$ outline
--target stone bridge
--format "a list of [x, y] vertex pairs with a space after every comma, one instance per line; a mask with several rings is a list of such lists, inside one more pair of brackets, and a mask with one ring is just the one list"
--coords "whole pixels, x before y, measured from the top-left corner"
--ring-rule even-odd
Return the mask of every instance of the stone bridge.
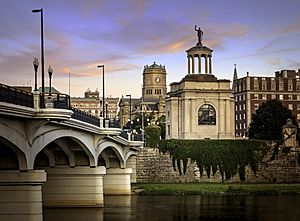
[[142, 141], [132, 141], [122, 134], [122, 130], [118, 128], [104, 128], [103, 118], [98, 119], [83, 113], [78, 110], [69, 108], [69, 97], [60, 95], [42, 96], [47, 99], [48, 105], [40, 104], [41, 96], [38, 92], [32, 94], [16, 90], [4, 85], [0, 85], [0, 220], [42, 220], [42, 206], [67, 207], [102, 207], [104, 203], [103, 194], [124, 195], [131, 194], [131, 182], [136, 182], [136, 155], [143, 145]]

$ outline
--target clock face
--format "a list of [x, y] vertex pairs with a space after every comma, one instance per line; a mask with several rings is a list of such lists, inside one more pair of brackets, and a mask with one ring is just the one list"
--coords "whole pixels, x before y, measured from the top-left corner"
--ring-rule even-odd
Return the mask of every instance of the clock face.
[[159, 83], [160, 82], [160, 78], [158, 77], [156, 77], [155, 80], [156, 83]]

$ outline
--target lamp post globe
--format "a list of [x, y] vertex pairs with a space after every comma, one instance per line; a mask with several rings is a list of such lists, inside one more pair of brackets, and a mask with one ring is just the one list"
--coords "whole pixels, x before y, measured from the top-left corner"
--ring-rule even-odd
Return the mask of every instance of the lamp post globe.
[[34, 91], [37, 91], [37, 74], [39, 63], [38, 59], [36, 56], [33, 61], [34, 70], [35, 74], [35, 84]]
[[51, 81], [53, 73], [53, 70], [49, 64], [48, 70], [49, 78], [49, 95], [51, 95]]

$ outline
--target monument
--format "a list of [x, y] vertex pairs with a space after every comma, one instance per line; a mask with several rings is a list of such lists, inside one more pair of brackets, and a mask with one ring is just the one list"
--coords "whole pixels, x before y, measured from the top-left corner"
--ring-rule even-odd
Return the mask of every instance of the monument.
[[170, 84], [170, 91], [167, 95], [166, 102], [166, 139], [230, 139], [234, 138], [234, 100], [232, 97], [232, 91], [230, 87], [230, 80], [218, 80], [212, 73], [212, 54], [213, 50], [207, 47], [202, 44], [203, 36], [203, 32], [200, 27], [194, 26], [197, 33], [198, 43], [186, 51], [188, 60], [187, 63], [188, 66], [187, 75], [178, 82], [174, 82]]

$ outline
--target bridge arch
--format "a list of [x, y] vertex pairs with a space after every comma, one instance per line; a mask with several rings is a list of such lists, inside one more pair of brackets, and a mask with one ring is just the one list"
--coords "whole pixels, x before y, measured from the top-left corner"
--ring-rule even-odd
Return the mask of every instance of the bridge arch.
[[28, 143], [20, 132], [13, 128], [9, 126], [4, 124], [0, 124], [0, 132], [1, 130], [0, 139], [0, 144], [1, 142], [4, 144], [12, 150], [14, 151], [17, 156], [19, 168], [19, 170], [28, 170], [28, 165], [29, 161], [28, 156], [26, 156], [27, 151], [30, 148]]
[[121, 168], [125, 168], [125, 159], [124, 157], [123, 150], [122, 146], [119, 145], [114, 142], [108, 140], [104, 140], [98, 144], [97, 149], [97, 155], [96, 153], [97, 159], [98, 159], [102, 152], [106, 150], [108, 148], [112, 149], [118, 158], [120, 163], [120, 166]]
[[[33, 168], [35, 159], [38, 153], [44, 149], [47, 145], [61, 138], [69, 138], [73, 140], [82, 148], [89, 158], [90, 166], [94, 167], [98, 165], [97, 164], [96, 151], [93, 143], [93, 139], [88, 135], [83, 135], [82, 133], [72, 130], [61, 129], [57, 129], [57, 130], [50, 131], [45, 133], [41, 136], [40, 136], [33, 142], [31, 155], [32, 159], [30, 162], [32, 162], [30, 166]], [[65, 154], [68, 155], [68, 153]]]

